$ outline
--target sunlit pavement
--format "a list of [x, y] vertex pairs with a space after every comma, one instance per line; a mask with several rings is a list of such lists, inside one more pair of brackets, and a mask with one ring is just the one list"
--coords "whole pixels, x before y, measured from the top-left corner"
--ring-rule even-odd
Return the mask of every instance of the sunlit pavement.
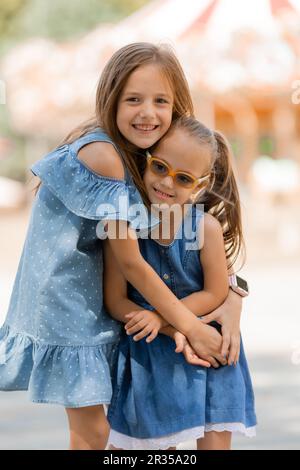
[[[249, 361], [252, 372], [256, 395], [257, 412], [259, 424], [257, 431], [257, 437], [251, 439], [241, 436], [233, 437], [233, 449], [300, 449], [300, 409], [299, 405], [300, 395], [300, 366], [293, 366], [285, 355], [260, 355], [256, 357], [251, 357]], [[63, 407], [30, 403], [25, 392], [0, 392], [0, 449], [68, 449], [68, 431], [66, 414]], [[179, 449], [195, 449], [195, 442], [191, 441], [180, 444]]]

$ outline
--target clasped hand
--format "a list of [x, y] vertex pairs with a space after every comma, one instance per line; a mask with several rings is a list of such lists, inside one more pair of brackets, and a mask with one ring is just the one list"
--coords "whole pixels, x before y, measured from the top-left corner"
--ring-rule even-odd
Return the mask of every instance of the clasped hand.
[[125, 326], [126, 334], [131, 335], [138, 333], [133, 338], [134, 341], [138, 341], [147, 336], [146, 342], [149, 343], [154, 340], [157, 336], [160, 329], [167, 325], [167, 323], [158, 313], [147, 310], [142, 310], [140, 311], [135, 311], [130, 313], [124, 316], [128, 319], [128, 321]]
[[[168, 325], [168, 324], [158, 313], [147, 310], [140, 311], [135, 311], [125, 315], [128, 320], [125, 326], [126, 334], [131, 335], [136, 334], [133, 338], [134, 341], [138, 341], [147, 336], [146, 341], [148, 343], [152, 342], [157, 336], [160, 330]], [[175, 352], [182, 353], [189, 364], [207, 367], [210, 367], [210, 363], [200, 358], [196, 353], [184, 335], [178, 331], [173, 329], [172, 337], [175, 342], [176, 347]]]

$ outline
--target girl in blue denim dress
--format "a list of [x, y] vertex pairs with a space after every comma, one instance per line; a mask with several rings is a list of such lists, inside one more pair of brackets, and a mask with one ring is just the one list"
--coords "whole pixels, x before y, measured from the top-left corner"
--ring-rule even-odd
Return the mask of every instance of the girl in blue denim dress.
[[[105, 269], [105, 303], [112, 314], [125, 320], [132, 319], [126, 326], [127, 334], [123, 333], [119, 347], [119, 356], [113, 384], [114, 392], [108, 415], [111, 427], [110, 440], [112, 448], [139, 449], [167, 449], [189, 439], [197, 439], [197, 449], [230, 449], [232, 432], [240, 432], [248, 436], [255, 435], [256, 420], [252, 384], [242, 343], [239, 357], [232, 366], [228, 365], [217, 369], [197, 366], [197, 357], [182, 336], [172, 327], [167, 326], [160, 316], [135, 287], [128, 284], [118, 271], [117, 265], [109, 264]], [[141, 253], [175, 294], [180, 299], [198, 316], [204, 316], [222, 303], [228, 292], [227, 263], [231, 264], [241, 250], [242, 238], [239, 197], [230, 161], [229, 147], [220, 133], [211, 131], [192, 117], [178, 120], [151, 153], [147, 152], [147, 167], [144, 174], [144, 181], [151, 203], [159, 206], [161, 219], [160, 230], [156, 228], [151, 232], [151, 239], [139, 239]], [[200, 202], [209, 207], [211, 197], [219, 199], [220, 204], [215, 216], [203, 211], [203, 205], [195, 204]], [[119, 288], [110, 289], [113, 276]], [[218, 194], [210, 189], [213, 178], [215, 188], [219, 187]], [[105, 256], [111, 256], [109, 242], [105, 249]], [[182, 217], [169, 217], [176, 210]], [[169, 235], [164, 237], [163, 230], [170, 229]], [[135, 314], [131, 313], [134, 309], [145, 310]], [[191, 354], [195, 361], [185, 361]], [[210, 324], [219, 329], [220, 325]]]
[[[120, 325], [109, 316], [103, 305], [103, 275], [102, 242], [97, 235], [97, 222], [105, 220], [108, 229], [117, 223], [118, 229], [133, 224], [134, 228], [144, 229], [156, 224], [155, 218], [149, 219], [144, 204], [145, 197], [138, 164], [140, 157], [137, 150], [150, 147], [166, 133], [172, 121], [185, 114], [193, 114], [192, 103], [184, 74], [173, 52], [168, 48], [145, 43], [137, 43], [126, 46], [115, 53], [104, 68], [98, 86], [96, 100], [96, 117], [73, 132], [60, 146], [32, 166], [31, 171], [41, 179], [33, 207], [27, 235], [12, 293], [7, 317], [0, 331], [0, 391], [28, 390], [32, 402], [60, 404], [66, 408], [70, 430], [70, 448], [75, 449], [100, 449], [106, 446], [108, 427], [103, 405], [110, 403], [112, 391], [110, 373], [119, 339]], [[206, 364], [223, 359], [219, 351], [221, 343], [220, 337], [206, 325], [201, 325], [187, 307], [179, 301], [140, 254], [137, 241], [127, 237], [123, 238], [113, 237], [111, 247], [124, 275], [169, 322], [186, 335]], [[138, 205], [142, 216], [137, 219], [129, 208]], [[152, 293], [159, 289], [163, 294], [162, 298]]]

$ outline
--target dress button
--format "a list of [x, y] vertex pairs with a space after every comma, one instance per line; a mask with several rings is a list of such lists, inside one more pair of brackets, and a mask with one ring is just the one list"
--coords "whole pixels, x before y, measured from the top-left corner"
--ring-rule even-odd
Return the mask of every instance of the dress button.
[[169, 275], [165, 273], [163, 276], [163, 279], [168, 280], [169, 279]]

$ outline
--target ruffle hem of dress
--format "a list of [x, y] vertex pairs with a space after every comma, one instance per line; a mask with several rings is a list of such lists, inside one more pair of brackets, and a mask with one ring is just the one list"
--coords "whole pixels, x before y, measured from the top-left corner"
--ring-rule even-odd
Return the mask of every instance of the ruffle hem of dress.
[[110, 404], [112, 389], [108, 388], [104, 396], [102, 384], [111, 384], [111, 370], [115, 360], [117, 349], [117, 343], [102, 344], [97, 346], [64, 346], [45, 344], [39, 342], [29, 335], [14, 331], [5, 323], [0, 329], [0, 372], [2, 385], [1, 390], [6, 391], [15, 391], [28, 390], [30, 401], [37, 403], [50, 403], [72, 408], [102, 404]]

